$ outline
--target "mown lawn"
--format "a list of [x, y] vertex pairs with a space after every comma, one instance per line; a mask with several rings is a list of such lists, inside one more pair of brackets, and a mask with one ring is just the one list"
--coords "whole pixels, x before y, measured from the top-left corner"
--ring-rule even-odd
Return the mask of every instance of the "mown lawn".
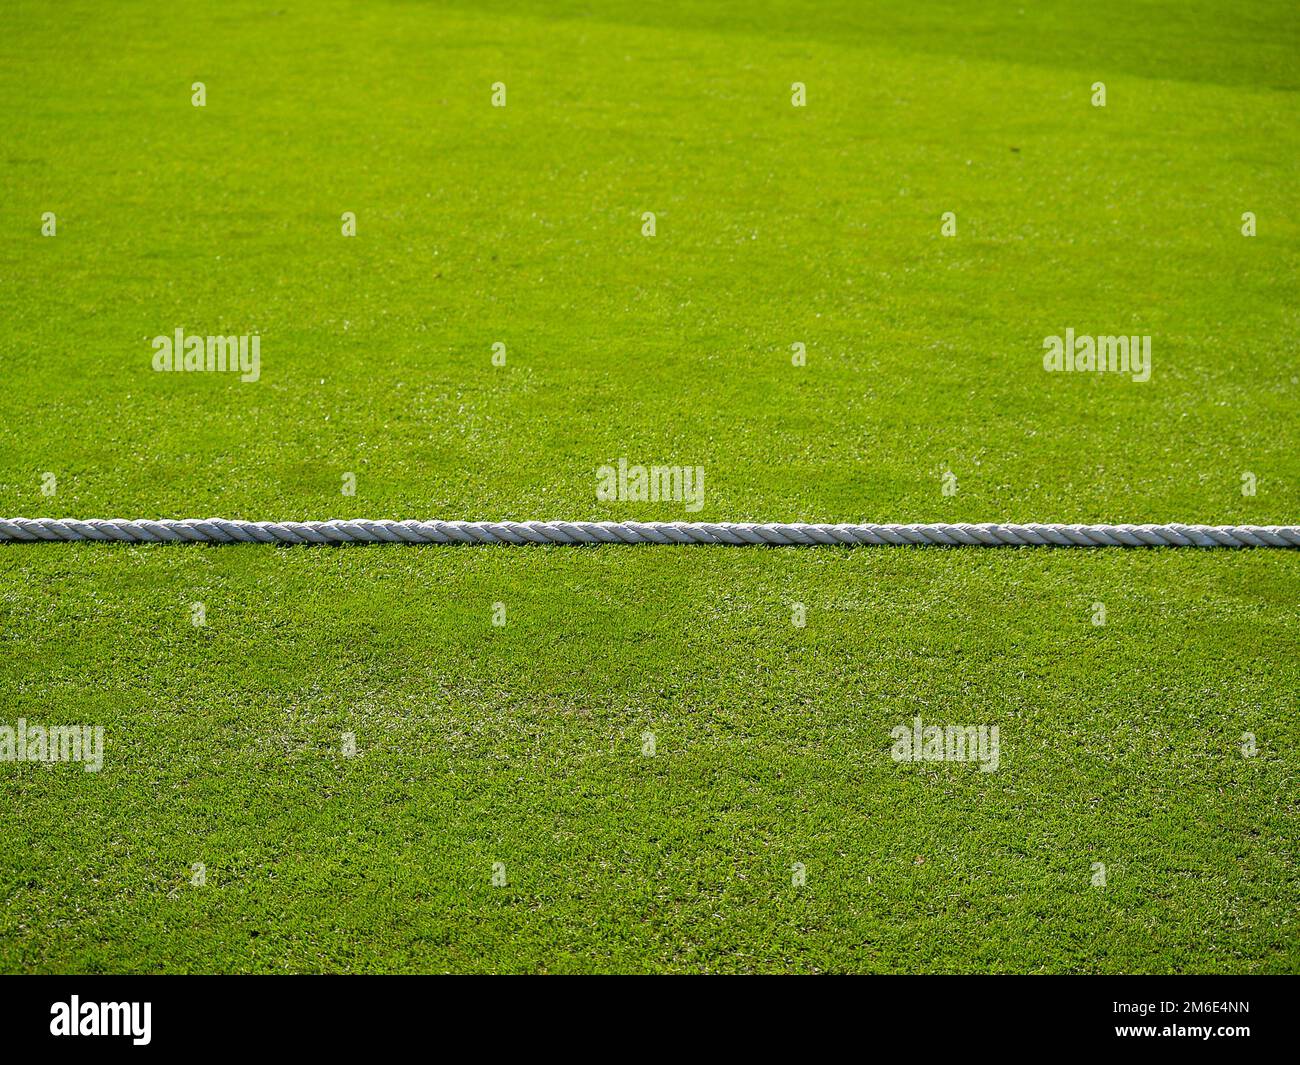
[[[43, 4], [14, 0], [0, 19], [0, 514], [124, 517], [1295, 522], [1300, 519], [1300, 18], [1289, 3], [934, 4], [310, 3]], [[1300, 559], [1292, 552], [602, 549], [226, 549], [0, 545], [0, 720], [104, 725], [104, 769], [0, 762], [0, 971], [1300, 971], [1297, 776]], [[153, 372], [151, 338], [175, 331], [261, 337], [260, 378]], [[1152, 378], [1044, 372], [1043, 338], [1065, 332], [1152, 336]], [[1000, 727], [1000, 767], [893, 761], [890, 728], [923, 720]], [[596, 468], [618, 460], [705, 468], [704, 506], [596, 500]]]

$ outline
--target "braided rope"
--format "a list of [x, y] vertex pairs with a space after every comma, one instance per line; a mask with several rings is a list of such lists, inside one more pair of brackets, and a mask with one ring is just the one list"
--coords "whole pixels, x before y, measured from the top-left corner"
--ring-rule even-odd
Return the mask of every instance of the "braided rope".
[[863, 524], [655, 522], [582, 522], [548, 521], [512, 522], [349, 520], [298, 522], [257, 522], [216, 518], [162, 520], [10, 518], [0, 520], [0, 542], [117, 541], [131, 543], [199, 543], [340, 544], [365, 543], [434, 544], [634, 544], [820, 546], [900, 545], [1115, 547], [1300, 547], [1300, 526], [1113, 525], [1093, 524]]

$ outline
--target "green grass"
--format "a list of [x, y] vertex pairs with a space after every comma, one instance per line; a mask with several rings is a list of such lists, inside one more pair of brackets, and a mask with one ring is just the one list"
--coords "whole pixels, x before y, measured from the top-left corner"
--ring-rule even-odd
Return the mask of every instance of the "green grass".
[[[98, 776], [67, 765], [10, 767], [3, 873], [6, 969], [101, 970], [463, 969], [468, 970], [1287, 970], [1296, 968], [1297, 683], [1294, 561], [1279, 554], [706, 551], [105, 549], [84, 545], [4, 551], [3, 673], [9, 715], [104, 723], [110, 743]], [[889, 730], [919, 714], [927, 721], [999, 723], [1002, 753], [996, 774], [968, 765], [894, 763]], [[1099, 588], [1109, 597], [1106, 628], [1088, 621]], [[189, 625], [192, 600], [208, 603], [207, 627]], [[1242, 732], [1256, 733], [1260, 756], [1241, 757]], [[1107, 888], [1091, 887], [1092, 862], [1107, 863]], [[208, 886], [189, 886], [194, 861], [206, 863]], [[356, 732], [359, 756], [342, 757], [341, 735]], [[807, 628], [791, 625], [791, 602], [806, 604]], [[496, 601], [508, 604], [505, 628], [490, 624]], [[805, 863], [807, 885], [791, 887], [793, 863]], [[506, 864], [507, 887], [490, 884], [496, 861]], [[655, 756], [642, 755], [643, 732], [655, 733]]]
[[[17, 0], [0, 15], [0, 514], [134, 516], [1297, 522], [1300, 509], [1300, 18], [1288, 3], [900, 5], [658, 4], [358, 3], [43, 5]], [[863, 550], [159, 549], [72, 545], [0, 549], [0, 719], [104, 724], [105, 769], [0, 763], [0, 971], [398, 970], [1299, 972], [1300, 562], [1292, 553]], [[174, 331], [262, 334], [262, 380], [152, 372], [149, 338]], [[1042, 338], [1065, 331], [1153, 335], [1152, 380], [1043, 372]], [[892, 762], [889, 729], [913, 718], [1000, 726], [1001, 768]], [[595, 467], [619, 459], [706, 467], [705, 508], [595, 501]], [[791, 82], [807, 83], [808, 107], [790, 107]], [[942, 212], [957, 213], [958, 236], [940, 237]]]

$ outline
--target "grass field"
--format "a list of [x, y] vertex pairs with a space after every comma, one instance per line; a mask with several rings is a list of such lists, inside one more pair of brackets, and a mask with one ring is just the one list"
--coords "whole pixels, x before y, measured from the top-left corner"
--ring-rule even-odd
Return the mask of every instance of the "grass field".
[[[152, 517], [1296, 523], [1300, 508], [1300, 16], [1288, 2], [915, 4], [511, 3], [43, 4], [10, 0], [0, 23], [0, 515]], [[1300, 560], [1294, 552], [140, 547], [0, 544], [0, 719], [104, 726], [104, 768], [0, 761], [0, 970], [11, 972], [497, 971], [1300, 972]], [[893, 760], [891, 729], [916, 717], [1000, 727], [1000, 767]], [[1043, 340], [1065, 332], [1152, 336], [1151, 377], [1044, 372]], [[597, 500], [595, 470], [620, 458], [706, 469], [704, 505]], [[261, 336], [260, 376], [154, 372], [152, 338], [186, 333]]]

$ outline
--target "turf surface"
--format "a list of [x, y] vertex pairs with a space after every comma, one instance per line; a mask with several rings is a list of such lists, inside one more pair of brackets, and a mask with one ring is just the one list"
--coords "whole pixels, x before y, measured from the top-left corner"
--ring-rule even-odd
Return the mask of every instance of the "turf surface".
[[[41, 5], [18, 1], [0, 12], [0, 511], [49, 516], [145, 516], [1296, 522], [1299, 512], [1300, 18], [1284, 3], [953, 5], [561, 5], [301, 4]], [[619, 970], [1297, 971], [1298, 560], [1290, 553], [876, 551], [131, 549], [89, 545], [0, 549], [0, 720], [103, 723], [109, 740], [104, 771], [0, 762], [0, 968], [10, 971]], [[928, 721], [1000, 725], [1001, 768], [892, 762], [889, 729], [919, 713]], [[152, 372], [150, 338], [176, 330], [262, 336], [261, 380]], [[1043, 372], [1042, 338], [1065, 331], [1153, 335], [1152, 380]], [[595, 467], [618, 459], [706, 467], [705, 507], [595, 500]], [[340, 236], [341, 212], [357, 212], [357, 237]], [[807, 83], [808, 106], [791, 107], [791, 82]]]

